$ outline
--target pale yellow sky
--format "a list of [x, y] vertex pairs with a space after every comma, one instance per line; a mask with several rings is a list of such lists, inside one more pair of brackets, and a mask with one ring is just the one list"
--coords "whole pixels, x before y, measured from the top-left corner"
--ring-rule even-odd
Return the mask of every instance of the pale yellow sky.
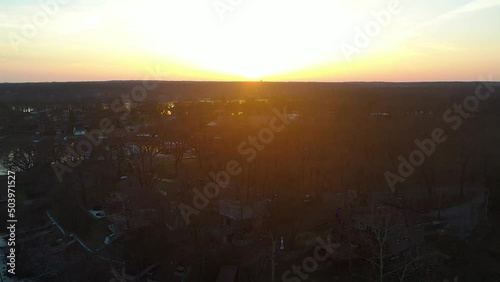
[[160, 66], [161, 74], [155, 79], [176, 80], [259, 80], [298, 81], [411, 81], [476, 80], [482, 75], [500, 78], [500, 0], [467, 0], [422, 1], [314, 0], [309, 2], [297, 0], [192, 0], [188, 1], [168, 0], [135, 1], [131, 0], [69, 0], [21, 1], [5, 0], [0, 3], [0, 82], [143, 79], [150, 78], [146, 69]]

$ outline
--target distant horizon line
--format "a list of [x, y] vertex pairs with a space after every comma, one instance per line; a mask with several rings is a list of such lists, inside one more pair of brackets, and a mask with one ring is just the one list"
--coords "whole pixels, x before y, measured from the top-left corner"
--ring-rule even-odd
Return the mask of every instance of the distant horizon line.
[[[124, 82], [141, 82], [145, 81], [164, 82], [187, 82], [210, 83], [326, 83], [386, 83], [390, 84], [411, 83], [469, 83], [484, 82], [480, 80], [447, 80], [425, 81], [288, 81], [254, 80], [236, 80], [232, 81], [226, 80], [159, 80], [131, 79], [128, 80], [92, 80], [70, 81], [36, 81], [14, 82], [0, 82], [0, 84], [39, 84], [62, 83], [101, 83]], [[500, 83], [500, 81], [487, 81], [490, 83]]]

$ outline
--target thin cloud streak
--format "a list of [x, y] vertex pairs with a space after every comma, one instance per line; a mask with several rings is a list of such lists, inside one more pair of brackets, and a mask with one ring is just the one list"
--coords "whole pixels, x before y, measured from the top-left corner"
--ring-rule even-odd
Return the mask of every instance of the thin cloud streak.
[[500, 6], [500, 0], [476, 0], [440, 15], [418, 25], [414, 27], [402, 32], [402, 37], [411, 37], [416, 34], [416, 31], [424, 27], [437, 24], [443, 21], [449, 20], [456, 17], [467, 13], [471, 13], [498, 6]]

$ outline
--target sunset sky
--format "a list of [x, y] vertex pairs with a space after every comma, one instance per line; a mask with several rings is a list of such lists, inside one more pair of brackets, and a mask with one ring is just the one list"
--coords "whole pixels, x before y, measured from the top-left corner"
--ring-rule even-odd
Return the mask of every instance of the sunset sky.
[[[490, 76], [500, 81], [500, 0], [402, 0], [392, 4], [390, 0], [239, 0], [141, 0], [0, 0], [0, 82], [117, 80], [150, 79], [148, 69], [160, 68], [161, 72], [155, 79], [170, 80], [252, 80], [279, 81], [439, 81], [478, 80], [480, 76]], [[367, 44], [361, 45], [354, 43], [359, 30], [374, 28]], [[399, 2], [399, 10], [382, 24], [376, 23], [375, 14], [390, 14], [389, 6], [396, 7]], [[41, 3], [56, 3], [43, 8]], [[346, 56], [346, 49], [355, 52]]]

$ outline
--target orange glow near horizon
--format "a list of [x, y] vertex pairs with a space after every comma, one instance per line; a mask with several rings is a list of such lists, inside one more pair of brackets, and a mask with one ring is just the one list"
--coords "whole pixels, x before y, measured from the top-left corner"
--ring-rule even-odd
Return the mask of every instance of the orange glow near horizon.
[[[5, 11], [0, 30], [0, 82], [124, 80], [152, 79], [147, 69], [161, 68], [161, 72], [153, 79], [164, 80], [278, 81], [422, 81], [477, 80], [480, 75], [500, 76], [500, 70], [493, 62], [500, 62], [500, 54], [492, 51], [500, 49], [500, 30], [491, 28], [498, 22], [500, 0], [450, 1], [439, 5], [401, 0], [400, 7], [385, 24], [379, 23], [380, 29], [369, 37], [369, 43], [359, 47], [355, 42], [359, 30], [366, 33], [367, 27], [375, 22], [375, 16], [388, 11], [391, 1], [375, 1], [359, 0], [349, 3], [320, 0], [315, 3], [306, 3], [298, 0], [266, 2], [262, 0], [243, 0], [241, 4], [224, 13], [223, 20], [210, 2], [196, 0], [192, 3], [173, 1], [148, 0], [140, 5], [131, 1], [122, 1], [119, 6], [114, 0], [105, 0], [89, 9], [82, 0], [74, 0], [60, 8], [32, 37], [24, 34], [24, 19], [32, 19], [34, 14], [45, 10], [27, 0], [15, 2], [8, 1], [0, 4], [0, 10]], [[357, 49], [346, 57], [345, 44]], [[13, 44], [13, 38], [17, 38], [17, 43]]]

